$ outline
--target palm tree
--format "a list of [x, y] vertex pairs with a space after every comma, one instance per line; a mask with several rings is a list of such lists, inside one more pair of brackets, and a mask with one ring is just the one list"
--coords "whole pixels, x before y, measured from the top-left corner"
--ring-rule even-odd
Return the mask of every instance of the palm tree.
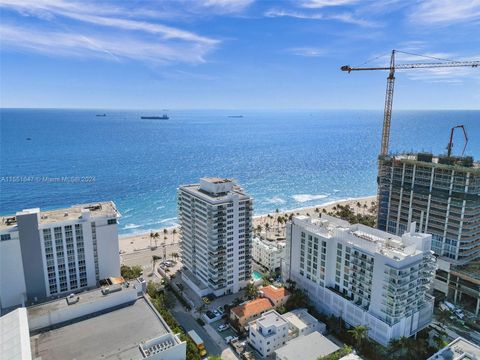
[[178, 259], [179, 256], [178, 253], [175, 252], [170, 254], [172, 258], [177, 259]]
[[176, 233], [177, 235], [177, 230], [175, 227], [172, 232], [172, 242], [174, 242], [175, 238]]
[[270, 228], [270, 227], [269, 223], [267, 223], [265, 224], [266, 238], [268, 237], [268, 232]]
[[245, 286], [245, 291], [246, 295], [250, 298], [256, 298], [258, 294], [258, 292], [256, 286], [252, 283], [248, 283], [246, 287]]
[[154, 238], [154, 234], [151, 230], [150, 235], [150, 249], [152, 246], [152, 241]]
[[445, 324], [449, 322], [450, 319], [453, 314], [450, 310], [441, 310], [439, 313], [437, 318], [438, 320], [441, 324]]
[[258, 224], [256, 228], [257, 233], [260, 237], [262, 229], [262, 225]]
[[366, 326], [362, 325], [357, 325], [348, 330], [347, 333], [351, 335], [358, 349], [362, 348], [363, 344], [368, 337], [368, 329]]

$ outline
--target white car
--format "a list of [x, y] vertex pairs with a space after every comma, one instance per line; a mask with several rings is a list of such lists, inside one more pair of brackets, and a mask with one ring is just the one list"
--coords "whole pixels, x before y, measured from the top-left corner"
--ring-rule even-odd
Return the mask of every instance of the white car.
[[233, 341], [238, 339], [237, 337], [233, 336], [229, 336], [225, 338], [226, 343], [229, 344]]
[[220, 332], [227, 330], [229, 326], [227, 325], [229, 324], [222, 324], [218, 326], [217, 329]]

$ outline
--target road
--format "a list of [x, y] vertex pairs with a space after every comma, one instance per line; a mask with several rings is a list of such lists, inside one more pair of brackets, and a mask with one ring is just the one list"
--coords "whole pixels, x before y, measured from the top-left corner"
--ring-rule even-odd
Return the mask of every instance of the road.
[[206, 349], [209, 355], [219, 355], [222, 353], [223, 349], [218, 346], [215, 342], [204, 329], [203, 327], [198, 324], [191, 314], [186, 312], [181, 308], [177, 305], [172, 311], [172, 314], [178, 322], [187, 332], [193, 329], [204, 341]]

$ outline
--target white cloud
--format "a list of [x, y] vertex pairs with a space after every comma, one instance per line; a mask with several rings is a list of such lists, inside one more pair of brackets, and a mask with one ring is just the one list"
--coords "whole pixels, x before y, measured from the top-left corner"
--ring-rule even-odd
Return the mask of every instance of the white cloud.
[[[131, 19], [132, 14], [138, 14], [120, 6], [126, 3], [118, 3], [118, 7], [111, 5], [103, 6], [88, 2], [81, 3], [58, 0], [0, 0], [0, 7], [16, 11], [23, 16], [33, 16], [41, 20], [32, 23], [31, 27], [20, 26], [20, 23], [2, 24], [1, 30], [2, 38], [2, 45], [6, 48], [24, 49], [52, 55], [93, 57], [99, 57], [118, 60], [124, 58], [152, 62], [158, 64], [174, 62], [182, 62], [193, 63], [203, 62], [205, 55], [220, 42], [215, 39], [199, 35], [192, 32], [161, 24], [155, 21], [147, 21]], [[142, 14], [154, 15], [157, 11], [150, 12], [146, 9], [141, 9]]]
[[156, 42], [141, 40], [137, 38], [120, 37], [113, 35], [94, 33], [84, 34], [53, 31], [37, 31], [37, 29], [4, 24], [0, 28], [0, 36], [2, 40], [2, 46], [17, 49], [22, 49], [54, 56], [69, 56], [87, 58], [92, 57], [120, 61], [124, 59], [138, 60], [156, 64], [164, 64], [173, 62], [196, 63], [203, 62], [205, 53], [209, 50], [209, 47], [198, 43], [193, 45], [188, 43]]
[[325, 49], [314, 47], [297, 47], [293, 48], [287, 49], [288, 52], [294, 55], [308, 57], [320, 57], [324, 56], [327, 52]]
[[208, 8], [212, 9], [219, 13], [236, 13], [240, 12], [244, 10], [254, 2], [254, 0], [203, 0], [202, 6]]
[[379, 25], [374, 22], [361, 18], [357, 18], [354, 14], [350, 13], [336, 13], [330, 14], [295, 11], [286, 10], [270, 9], [264, 15], [267, 17], [289, 17], [301, 19], [320, 20], [331, 20], [343, 22], [357, 25], [367, 27], [375, 27]]
[[358, 0], [305, 0], [301, 5], [302, 7], [309, 8], [319, 8], [337, 6], [341, 6], [350, 5], [358, 2]]
[[413, 22], [426, 25], [449, 25], [455, 23], [463, 22], [480, 21], [480, 0], [424, 0], [415, 8], [411, 12], [410, 18]]

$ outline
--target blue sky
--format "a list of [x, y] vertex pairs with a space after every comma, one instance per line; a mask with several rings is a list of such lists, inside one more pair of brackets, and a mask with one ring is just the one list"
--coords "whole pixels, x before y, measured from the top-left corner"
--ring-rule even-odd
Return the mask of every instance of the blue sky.
[[[236, 0], [120, 1], [0, 0], [1, 21], [0, 26], [1, 61], [0, 66], [1, 107], [141, 108], [320, 109], [326, 108], [383, 109], [386, 73], [378, 71], [347, 74], [338, 70], [342, 64], [359, 65], [370, 59], [370, 65], [382, 65], [388, 63], [388, 54], [393, 48], [412, 53], [457, 60], [480, 60], [480, 0], [387, 0], [383, 1], [355, 0]], [[394, 105], [396, 109], [480, 109], [480, 69], [454, 68], [450, 69], [411, 70], [397, 73]], [[398, 55], [398, 62], [421, 62], [426, 60], [410, 55]]]

